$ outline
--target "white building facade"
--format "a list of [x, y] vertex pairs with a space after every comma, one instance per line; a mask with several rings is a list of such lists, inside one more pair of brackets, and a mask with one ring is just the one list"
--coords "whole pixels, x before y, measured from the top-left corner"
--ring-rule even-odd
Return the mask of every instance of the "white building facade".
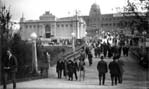
[[85, 38], [86, 32], [86, 24], [84, 20], [80, 17], [75, 16], [73, 17], [57, 18], [49, 12], [45, 12], [46, 13], [39, 17], [39, 20], [25, 20], [25, 19], [23, 16], [20, 20], [20, 32], [22, 40], [29, 40], [30, 38], [31, 33], [35, 32], [36, 33], [38, 37], [42, 38], [53, 39], [72, 39], [72, 33], [74, 33], [76, 38], [79, 39], [83, 38], [84, 36]]

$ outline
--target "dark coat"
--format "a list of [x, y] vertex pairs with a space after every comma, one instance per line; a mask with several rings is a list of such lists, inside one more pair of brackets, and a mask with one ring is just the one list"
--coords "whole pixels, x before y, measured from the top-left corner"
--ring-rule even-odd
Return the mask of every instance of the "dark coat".
[[73, 65], [73, 71], [75, 72], [79, 70], [79, 68], [77, 62], [74, 62]]
[[116, 61], [112, 61], [112, 63], [111, 61], [109, 65], [110, 73], [110, 74], [115, 75], [119, 75], [120, 73], [120, 69], [119, 65]]
[[63, 61], [57, 61], [56, 69], [57, 73], [58, 71], [62, 71], [64, 69], [64, 65], [65, 66]]
[[121, 60], [118, 60], [118, 62], [120, 69], [120, 73], [123, 74], [124, 70], [123, 68], [124, 64], [125, 63]]
[[74, 69], [73, 71], [74, 63], [70, 60], [69, 60], [67, 65], [68, 71], [69, 73], [73, 73]]
[[[18, 63], [16, 58], [13, 54], [9, 59], [9, 56], [5, 56], [2, 64], [4, 64], [2, 66], [4, 71], [13, 72], [17, 72], [17, 69]], [[10, 67], [9, 68], [9, 69], [6, 68]]]
[[92, 57], [93, 57], [91, 53], [88, 54], [88, 59], [90, 60], [91, 59], [92, 61]]
[[107, 63], [104, 61], [99, 61], [97, 65], [97, 69], [100, 75], [101, 74], [105, 74], [107, 72], [108, 68], [107, 67]]

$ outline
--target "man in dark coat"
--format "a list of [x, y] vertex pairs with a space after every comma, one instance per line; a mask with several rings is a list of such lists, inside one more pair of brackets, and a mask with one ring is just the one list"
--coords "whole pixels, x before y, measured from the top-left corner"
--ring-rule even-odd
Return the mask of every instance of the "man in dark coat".
[[97, 49], [97, 54], [99, 58], [101, 53], [102, 52], [101, 47], [98, 46]]
[[119, 65], [116, 61], [117, 58], [115, 57], [113, 57], [113, 61], [111, 63], [110, 61], [109, 67], [111, 76], [112, 86], [115, 84], [116, 86], [117, 84], [118, 77], [120, 73], [120, 69]]
[[64, 68], [64, 62], [60, 59], [61, 60], [57, 61], [56, 71], [58, 75], [58, 78], [61, 78], [62, 76], [62, 71]]
[[67, 65], [68, 71], [68, 80], [71, 80], [72, 82], [73, 78], [73, 65], [74, 65], [72, 60], [69, 60]]
[[93, 57], [91, 51], [88, 55], [89, 66], [93, 65], [92, 64], [92, 59]]
[[104, 41], [103, 45], [103, 49], [104, 57], [106, 57], [107, 56], [107, 52], [108, 48], [106, 43]]
[[124, 56], [128, 56], [129, 48], [126, 44], [123, 48], [123, 54]]
[[109, 45], [108, 50], [108, 57], [111, 58], [112, 56], [112, 49], [111, 45]]
[[97, 65], [97, 69], [99, 74], [98, 73], [99, 79], [99, 85], [101, 85], [101, 79], [102, 81], [102, 85], [104, 85], [105, 81], [105, 74], [106, 74], [108, 69], [107, 68], [107, 63], [102, 59], [105, 57], [101, 56], [101, 60], [99, 61]]
[[97, 58], [98, 54], [98, 47], [96, 47], [95, 46], [94, 51], [95, 58]]
[[68, 72], [67, 64], [68, 62], [65, 58], [64, 63], [64, 69], [63, 73], [65, 78], [67, 78]]
[[75, 75], [75, 79], [78, 80], [77, 71], [79, 70], [78, 65], [76, 57], [73, 62], [73, 74]]
[[3, 74], [3, 89], [6, 89], [7, 87], [6, 80], [7, 82], [8, 75], [10, 75], [13, 82], [13, 89], [16, 89], [16, 77], [17, 67], [18, 63], [17, 65], [17, 60], [15, 56], [11, 53], [10, 49], [8, 49], [6, 53], [8, 54], [4, 56], [3, 59], [4, 59], [2, 64]]
[[124, 62], [120, 59], [117, 60], [117, 61], [119, 65], [120, 69], [120, 74], [119, 72], [118, 79], [119, 83], [122, 83], [123, 79], [124, 68], [123, 70]]

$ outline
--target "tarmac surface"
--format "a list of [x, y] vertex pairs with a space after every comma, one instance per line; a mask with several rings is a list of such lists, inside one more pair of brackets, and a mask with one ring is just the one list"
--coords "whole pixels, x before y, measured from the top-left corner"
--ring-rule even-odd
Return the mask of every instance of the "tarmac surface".
[[[86, 63], [85, 69], [86, 71], [85, 78], [84, 82], [82, 79], [81, 81], [77, 80], [70, 81], [64, 78], [60, 79], [57, 78], [56, 69], [55, 71], [55, 66], [50, 68], [49, 71], [49, 78], [43, 79], [34, 80], [30, 81], [21, 82], [17, 83], [17, 89], [54, 89], [52, 88], [61, 89], [96, 89], [149, 89], [149, 81], [147, 81], [147, 78], [149, 78], [149, 71], [144, 69], [139, 65], [138, 66], [137, 60], [136, 58], [132, 56], [127, 57], [123, 57], [123, 55], [121, 58], [124, 62], [125, 63], [124, 67], [125, 73], [124, 71], [124, 76], [123, 83], [116, 86], [111, 86], [111, 81], [109, 71], [108, 72], [106, 75], [105, 85], [98, 85], [99, 83], [98, 79], [97, 64], [100, 59], [98, 58], [93, 58], [93, 65], [91, 66], [89, 66], [87, 58], [85, 61]], [[112, 59], [105, 58], [105, 61], [109, 64], [110, 61], [112, 61]], [[7, 85], [8, 89], [12, 89], [12, 84], [9, 84]], [[2, 86], [0, 86], [0, 89], [2, 89]], [[79, 77], [79, 72], [78, 75]]]

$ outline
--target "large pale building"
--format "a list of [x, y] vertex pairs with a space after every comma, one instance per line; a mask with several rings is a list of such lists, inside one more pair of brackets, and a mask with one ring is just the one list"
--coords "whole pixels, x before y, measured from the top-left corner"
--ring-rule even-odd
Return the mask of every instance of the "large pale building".
[[[92, 37], [93, 37], [101, 33], [103, 32], [101, 31], [106, 31], [110, 32], [119, 31], [119, 32], [123, 30], [124, 34], [129, 34], [131, 33], [131, 29], [129, 25], [132, 21], [136, 20], [136, 22], [138, 18], [135, 17], [134, 14], [129, 14], [125, 13], [126, 15], [120, 13], [108, 14], [102, 14], [100, 8], [100, 6], [95, 3], [93, 5], [92, 3], [89, 13], [89, 15], [85, 16], [81, 16], [75, 17], [77, 16], [72, 17], [58, 18], [58, 19], [47, 11], [44, 15], [40, 16], [40, 20], [35, 21], [24, 21], [24, 19], [22, 18], [20, 23], [22, 31], [22, 38], [25, 39], [29, 38], [29, 36], [31, 33], [32, 32], [36, 32], [38, 36], [44, 37], [47, 38], [51, 37], [51, 36], [58, 39], [62, 38], [65, 39], [69, 39], [72, 37], [71, 33], [74, 32], [76, 37], [79, 38], [81, 38], [85, 36], [87, 32], [87, 36]], [[144, 16], [142, 13], [140, 16]]]
[[59, 39], [72, 39], [72, 33], [74, 33], [74, 36], [78, 39], [85, 37], [86, 29], [86, 24], [84, 20], [80, 17], [76, 16], [72, 17], [58, 18], [57, 18], [49, 12], [45, 12], [42, 16], [39, 17], [39, 20], [24, 20], [26, 19], [22, 16], [21, 20], [20, 18], [20, 23], [21, 37], [23, 40], [27, 40], [31, 38], [30, 35], [34, 32], [36, 33], [38, 37], [44, 38]]
[[[127, 34], [130, 34], [131, 33], [131, 29], [130, 26], [127, 26], [133, 21], [137, 21], [138, 19], [133, 13], [131, 14], [123, 13], [119, 13], [103, 14], [99, 11], [102, 11], [100, 10], [100, 6], [95, 3], [93, 4], [92, 5], [90, 9], [89, 15], [87, 16], [79, 16], [82, 17], [84, 19], [87, 25], [87, 35], [93, 37], [97, 34], [99, 34], [103, 31], [110, 31], [108, 32], [120, 31], [118, 32], [122, 31]], [[140, 13], [140, 16], [144, 16], [144, 14]]]

